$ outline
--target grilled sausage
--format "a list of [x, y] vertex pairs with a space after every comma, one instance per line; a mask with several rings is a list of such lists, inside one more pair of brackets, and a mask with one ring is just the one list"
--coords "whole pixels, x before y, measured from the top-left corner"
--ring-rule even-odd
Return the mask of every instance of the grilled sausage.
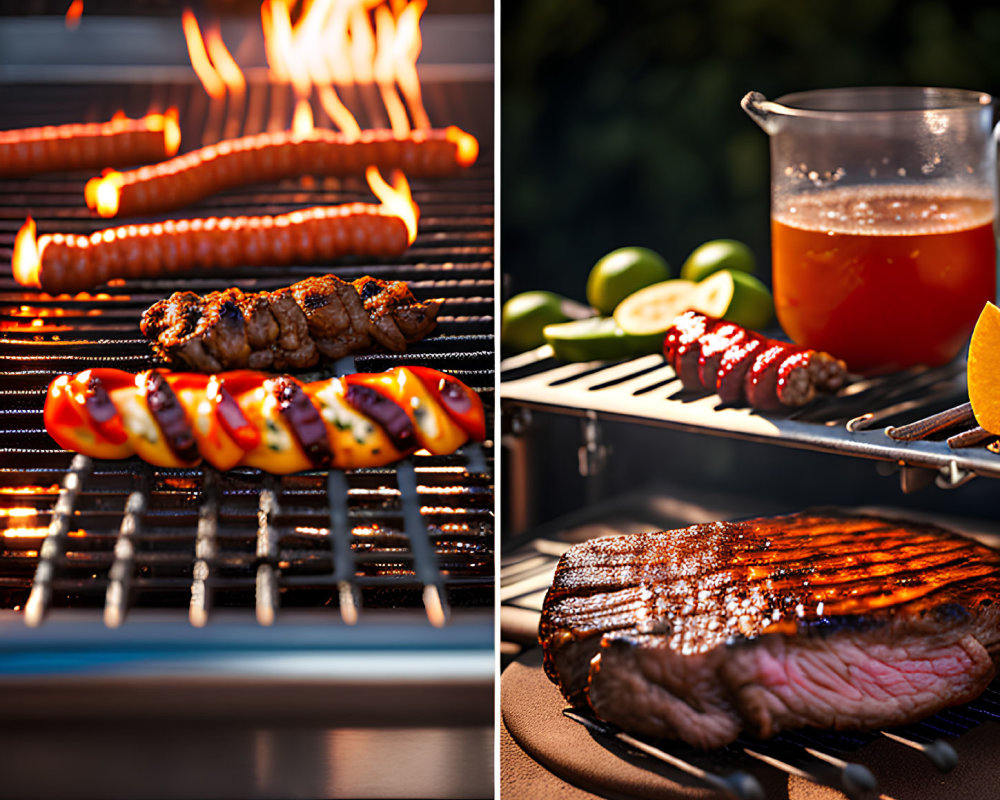
[[137, 375], [113, 369], [94, 369], [57, 378], [50, 384], [43, 412], [48, 433], [62, 448], [99, 458], [121, 459], [136, 455], [160, 467], [192, 467], [204, 459], [220, 470], [246, 465], [279, 475], [315, 468], [351, 468], [381, 466], [396, 461], [421, 448], [438, 455], [451, 453], [468, 441], [486, 438], [484, 409], [477, 393], [450, 375], [425, 367], [398, 367], [383, 373], [355, 374], [305, 384], [290, 376], [241, 371], [209, 375], [150, 370]]
[[0, 131], [0, 177], [15, 177], [53, 171], [88, 169], [139, 164], [171, 157], [179, 148], [180, 138], [176, 109], [171, 109], [164, 114], [152, 113], [138, 119], [127, 118], [123, 113], [116, 114], [110, 121], [99, 123], [80, 123]]
[[833, 392], [842, 387], [847, 379], [846, 367], [843, 362], [825, 353], [798, 347], [792, 344], [767, 338], [733, 323], [718, 320], [696, 311], [690, 310], [678, 317], [665, 335], [664, 354], [687, 391], [715, 391], [724, 403], [734, 405], [745, 403], [754, 409], [771, 411], [804, 405], [812, 400], [818, 391]]
[[117, 278], [145, 278], [198, 269], [223, 269], [240, 265], [283, 264], [331, 260], [348, 255], [379, 257], [397, 256], [407, 249], [409, 238], [406, 222], [382, 205], [358, 203], [336, 206], [319, 206], [277, 216], [248, 216], [174, 220], [151, 224], [121, 226], [98, 231], [90, 235], [45, 234], [35, 239], [35, 223], [29, 218], [17, 236], [13, 258], [14, 278], [23, 285], [36, 286], [52, 294], [80, 292]]
[[385, 169], [399, 168], [410, 177], [433, 177], [451, 174], [474, 162], [478, 154], [478, 144], [475, 138], [455, 127], [442, 130], [416, 131], [399, 138], [388, 130], [367, 130], [354, 141], [338, 132], [317, 129], [303, 135], [292, 132], [267, 133], [223, 141], [154, 165], [127, 172], [108, 171], [88, 182], [85, 192], [86, 205], [103, 217], [137, 215], [183, 207], [227, 188], [311, 174], [333, 176], [363, 174], [370, 164]]

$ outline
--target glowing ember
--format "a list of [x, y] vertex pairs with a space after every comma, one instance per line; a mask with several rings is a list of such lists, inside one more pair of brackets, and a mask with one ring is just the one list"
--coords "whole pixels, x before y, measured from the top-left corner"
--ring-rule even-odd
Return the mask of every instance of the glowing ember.
[[12, 508], [0, 508], [0, 517], [29, 517], [37, 515], [37, 510], [32, 507], [14, 507]]
[[48, 529], [47, 527], [13, 527], [2, 531], [3, 538], [40, 538], [46, 536]]
[[83, 0], [73, 0], [67, 10], [65, 16], [65, 22], [67, 29], [73, 29], [78, 28], [84, 8], [84, 4]]
[[30, 215], [24, 224], [18, 232], [16, 236], [12, 260], [13, 277], [21, 285], [40, 288], [40, 271], [41, 265], [39, 244], [36, 240], [36, 226]]
[[205, 46], [196, 17], [190, 9], [184, 9], [182, 16], [182, 25], [192, 66], [206, 91], [214, 99], [224, 99], [226, 91], [226, 84], [222, 77], [213, 65]]
[[49, 486], [43, 486], [33, 485], [0, 487], [0, 495], [7, 495], [22, 494], [26, 495], [49, 494], [58, 493], [60, 489], [59, 484], [52, 484]]
[[391, 186], [385, 181], [376, 167], [370, 165], [366, 171], [366, 177], [372, 191], [379, 199], [384, 207], [389, 213], [402, 219], [408, 231], [408, 241], [411, 245], [416, 237], [418, 228], [419, 208], [413, 201], [409, 185], [404, 175], [398, 170], [393, 171], [393, 182]]

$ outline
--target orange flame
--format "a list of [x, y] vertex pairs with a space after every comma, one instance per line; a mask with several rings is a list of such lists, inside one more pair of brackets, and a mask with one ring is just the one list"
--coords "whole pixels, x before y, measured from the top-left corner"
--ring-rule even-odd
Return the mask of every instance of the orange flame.
[[117, 214], [120, 198], [120, 191], [124, 181], [123, 175], [118, 171], [106, 169], [100, 177], [91, 178], [85, 185], [84, 193], [87, 206], [96, 211], [102, 217], [112, 217]]
[[194, 14], [189, 8], [185, 8], [182, 14], [182, 24], [190, 59], [195, 72], [209, 96], [217, 100], [225, 98], [226, 86], [225, 82], [212, 63], [205, 46], [197, 20]]
[[307, 136], [314, 129], [312, 109], [308, 100], [304, 98], [300, 98], [297, 102], [293, 118], [292, 131], [299, 136]]
[[399, 217], [405, 223], [408, 233], [408, 243], [412, 244], [417, 234], [419, 214], [419, 207], [414, 203], [408, 182], [402, 172], [398, 170], [393, 171], [393, 182], [390, 186], [381, 175], [377, 167], [369, 166], [366, 170], [366, 177], [372, 191], [381, 202], [383, 207], [389, 214]]
[[13, 276], [20, 285], [41, 288], [40, 278], [41, 268], [41, 250], [40, 243], [36, 241], [36, 226], [34, 220], [29, 216], [24, 224], [16, 235], [12, 261], [12, 268]]
[[246, 89], [246, 80], [241, 70], [222, 40], [221, 33], [217, 24], [206, 32], [205, 38], [208, 54], [218, 73], [227, 88], [236, 95], [242, 95]]
[[413, 0], [400, 13], [396, 28], [396, 39], [394, 43], [394, 64], [396, 78], [409, 106], [416, 129], [431, 129], [430, 121], [422, 103], [421, 89], [416, 67], [416, 62], [422, 49], [422, 40], [419, 27], [419, 21], [426, 7], [426, 0]]
[[464, 167], [472, 165], [477, 160], [479, 149], [479, 145], [478, 141], [475, 137], [455, 126], [449, 126], [445, 131], [445, 137], [447, 141], [455, 143], [457, 150], [457, 159], [459, 164]]
[[392, 130], [398, 136], [404, 136], [409, 133], [410, 127], [406, 109], [395, 89], [395, 76], [394, 49], [396, 25], [391, 13], [386, 6], [379, 6], [375, 12], [377, 48], [373, 71], [381, 96], [389, 117]]
[[84, 4], [83, 0], [73, 0], [67, 10], [65, 16], [65, 22], [67, 29], [76, 29], [79, 25], [84, 8]]

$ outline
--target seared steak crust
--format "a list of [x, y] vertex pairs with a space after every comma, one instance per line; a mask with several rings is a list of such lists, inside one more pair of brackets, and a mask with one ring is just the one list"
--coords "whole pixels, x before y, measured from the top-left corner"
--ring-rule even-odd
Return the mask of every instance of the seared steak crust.
[[331, 360], [378, 346], [393, 352], [404, 352], [407, 344], [423, 338], [433, 328], [442, 300], [416, 301], [405, 282], [364, 277], [349, 283], [331, 275], [309, 278], [274, 292], [245, 293], [235, 287], [201, 296], [189, 291], [176, 293], [154, 304], [145, 312], [139, 325], [157, 355], [167, 361], [182, 362], [203, 373], [242, 368], [286, 370], [311, 368], [322, 359]]
[[901, 724], [977, 696], [996, 673], [1000, 647], [1000, 552], [934, 526], [827, 512], [696, 526], [674, 531], [595, 540], [572, 548], [562, 558], [544, 604], [540, 630], [547, 674], [573, 703], [588, 703], [600, 717], [637, 732], [685, 740], [702, 748], [725, 745], [745, 729], [764, 738], [791, 727], [869, 728]]

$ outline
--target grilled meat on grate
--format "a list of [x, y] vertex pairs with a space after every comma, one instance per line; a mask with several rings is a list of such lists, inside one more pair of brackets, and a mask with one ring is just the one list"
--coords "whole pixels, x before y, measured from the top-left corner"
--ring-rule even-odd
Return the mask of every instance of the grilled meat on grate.
[[310, 368], [322, 360], [331, 360], [379, 346], [393, 352], [405, 352], [406, 345], [422, 338], [433, 328], [442, 300], [417, 301], [404, 282], [364, 277], [349, 283], [330, 275], [308, 278], [275, 292], [246, 293], [235, 287], [201, 296], [191, 291], [177, 292], [147, 309], [139, 325], [158, 356], [169, 362], [180, 361], [199, 371], [212, 372], [238, 368], [287, 370]]
[[832, 512], [694, 526], [676, 531], [598, 539], [572, 548], [562, 558], [544, 604], [540, 630], [547, 673], [571, 702], [588, 703], [601, 718], [642, 734], [680, 739], [708, 749], [730, 743], [743, 729], [764, 739], [791, 728], [875, 729], [907, 723], [978, 696], [996, 674], [1000, 650], [1000, 553], [934, 526]]
[[770, 411], [799, 407], [812, 401], [818, 392], [835, 392], [848, 382], [846, 365], [829, 354], [770, 339], [736, 324], [711, 317], [690, 309], [678, 316], [664, 338], [664, 354], [687, 391], [716, 391], [725, 404], [745, 404], [758, 410]]

